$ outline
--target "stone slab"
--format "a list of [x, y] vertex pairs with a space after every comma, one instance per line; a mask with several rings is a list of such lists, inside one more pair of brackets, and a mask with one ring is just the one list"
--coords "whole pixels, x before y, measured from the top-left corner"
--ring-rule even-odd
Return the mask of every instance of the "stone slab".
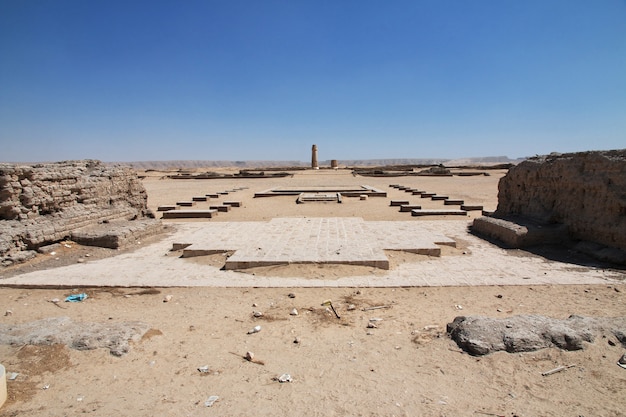
[[420, 195], [426, 192], [422, 190], [413, 190], [412, 193], [412, 195]]
[[228, 212], [231, 208], [231, 206], [227, 205], [213, 205], [208, 208], [215, 210], [216, 210], [219, 212]]
[[198, 218], [211, 218], [217, 215], [218, 210], [211, 209], [206, 210], [181, 210], [167, 211], [163, 213], [163, 219]]
[[162, 205], [157, 208], [157, 211], [168, 211], [177, 209], [177, 206], [175, 205]]
[[207, 201], [207, 197], [205, 196], [194, 196], [193, 198], [192, 196], [192, 201], [197, 202]]
[[409, 203], [409, 201], [407, 200], [391, 200], [390, 202], [390, 206], [397, 206], [408, 205]]
[[211, 232], [204, 236], [197, 235], [184, 242], [178, 241], [175, 248], [183, 250], [183, 258], [227, 251], [235, 251], [226, 261], [225, 269], [230, 270], [264, 266], [297, 263], [310, 263], [363, 265], [384, 269], [389, 269], [389, 261], [384, 250], [397, 250], [439, 257], [441, 250], [439, 245], [456, 246], [455, 241], [441, 234], [426, 230], [416, 222], [394, 222], [390, 221], [366, 222], [360, 218], [277, 218], [267, 222], [252, 222], [222, 223], [211, 228]]
[[192, 201], [180, 201], [176, 203], [177, 206], [186, 207], [190, 207], [196, 204]]
[[220, 196], [219, 194], [215, 193], [209, 193], [211, 194], [206, 194], [206, 197], [211, 198], [219, 198]]
[[421, 193], [421, 198], [430, 198], [437, 194], [435, 193], [423, 192], [425, 193]]
[[461, 209], [467, 211], [481, 211], [483, 210], [483, 206], [481, 205], [461, 205]]
[[411, 210], [412, 216], [426, 216], [449, 215], [461, 215], [466, 216], [467, 212], [464, 210], [447, 210], [443, 209], [435, 210], [425, 210]]
[[242, 203], [239, 201], [225, 201], [224, 200], [223, 205], [226, 205], [234, 207], [241, 207]]
[[422, 209], [422, 206], [420, 205], [413, 205], [407, 204], [405, 205], [401, 205], [400, 208], [400, 212], [409, 212], [413, 210], [418, 210]]
[[444, 205], [462, 205], [464, 204], [464, 200], [452, 199], [448, 199], [444, 201]]
[[442, 195], [441, 195], [435, 195], [431, 197], [431, 200], [435, 201], [446, 200], [450, 197]]

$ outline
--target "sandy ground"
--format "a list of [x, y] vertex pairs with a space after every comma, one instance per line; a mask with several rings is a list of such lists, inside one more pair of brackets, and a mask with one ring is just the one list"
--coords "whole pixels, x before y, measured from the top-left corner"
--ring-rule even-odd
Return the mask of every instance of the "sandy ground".
[[[136, 320], [148, 323], [152, 330], [123, 357], [112, 356], [108, 350], [79, 351], [63, 346], [0, 346], [0, 360], [10, 372], [20, 373], [15, 381], [8, 381], [8, 401], [0, 410], [0, 416], [60, 416], [86, 414], [97, 416], [321, 415], [328, 416], [621, 416], [626, 408], [626, 371], [615, 364], [625, 350], [612, 335], [600, 335], [582, 351], [566, 352], [554, 348], [520, 354], [498, 353], [479, 358], [464, 354], [445, 334], [446, 325], [459, 315], [505, 316], [534, 313], [563, 319], [572, 314], [595, 316], [624, 316], [626, 312], [626, 288], [623, 271], [612, 270], [612, 277], [619, 280], [596, 285], [526, 285], [506, 286], [378, 288], [163, 288], [0, 288], [0, 321], [14, 325], [48, 317], [65, 316], [81, 322], [120, 322]], [[160, 172], [149, 172], [144, 180], [151, 208], [208, 193], [243, 187], [250, 187], [227, 196], [227, 200], [241, 200], [245, 205], [209, 221], [258, 221], [291, 216], [331, 217], [356, 216], [369, 220], [422, 220], [388, 207], [390, 199], [407, 199], [426, 207], [441, 208], [441, 204], [389, 188], [394, 183], [421, 188], [495, 209], [497, 204], [497, 183], [503, 171], [490, 171], [491, 176], [434, 178], [428, 177], [372, 178], [354, 177], [347, 171], [299, 171], [292, 177], [278, 179], [162, 180]], [[291, 197], [254, 199], [252, 194], [277, 186], [350, 185], [368, 185], [388, 191], [388, 199], [346, 199], [343, 204], [319, 203], [297, 205]], [[20, 269], [3, 271], [3, 278], [71, 263], [89, 253], [95, 258], [116, 254], [71, 245], [55, 259], [41, 259]], [[246, 272], [273, 279], [297, 275], [314, 281], [319, 266], [300, 266], [258, 269]], [[428, 262], [417, 256], [404, 254], [395, 258], [390, 272], [375, 271], [380, 279], [404, 266]], [[323, 266], [324, 273], [337, 277], [363, 274], [363, 267]], [[214, 271], [221, 265], [219, 255], [192, 261], [198, 271]], [[80, 303], [50, 303], [78, 291], [86, 291], [90, 298]], [[532, 254], [512, 253], [563, 270], [570, 268]], [[565, 371], [544, 377], [541, 373], [561, 365], [574, 365]], [[330, 298], [341, 319], [321, 304]], [[293, 381], [281, 384], [274, 379], [287, 372]], [[441, 257], [461, 256], [457, 250], [446, 249]], [[220, 397], [210, 408], [204, 404], [211, 395]], [[247, 351], [254, 353], [254, 363], [243, 358]], [[580, 267], [581, 259], [573, 259], [572, 271]], [[259, 324], [262, 331], [248, 335], [248, 331]], [[376, 319], [377, 328], [366, 328], [371, 319]], [[142, 242], [137, 253], [149, 246], [150, 242]], [[602, 268], [586, 266], [591, 274]], [[254, 318], [253, 311], [263, 312], [263, 317]], [[207, 365], [210, 372], [197, 371]]]

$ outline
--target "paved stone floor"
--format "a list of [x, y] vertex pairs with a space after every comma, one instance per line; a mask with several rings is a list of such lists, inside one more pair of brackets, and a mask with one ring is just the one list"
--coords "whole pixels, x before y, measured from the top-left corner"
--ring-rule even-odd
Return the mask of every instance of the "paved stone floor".
[[225, 268], [230, 270], [262, 266], [295, 263], [324, 263], [362, 265], [389, 269], [389, 262], [384, 250], [403, 250], [414, 253], [435, 256], [440, 254], [440, 244], [455, 246], [454, 240], [420, 226], [419, 222], [380, 221], [374, 222], [365, 222], [362, 218], [346, 217], [347, 218], [277, 218], [267, 222], [221, 223], [209, 223], [197, 234], [183, 238], [189, 240], [176, 243], [181, 246], [189, 244], [183, 251], [183, 257], [189, 257], [229, 250], [237, 251], [226, 261]]
[[[42, 271], [37, 271], [0, 280], [0, 285], [50, 287], [119, 286], [158, 287], [181, 286], [234, 287], [390, 287], [512, 285], [608, 284], [625, 281], [626, 272], [550, 260], [521, 251], [508, 251], [467, 233], [468, 222], [463, 220], [409, 222], [418, 225], [425, 235], [447, 237], [463, 243], [467, 249], [467, 255], [426, 256], [419, 262], [404, 263], [387, 271], [374, 268], [378, 273], [366, 272], [362, 275], [336, 278], [317, 278], [264, 276], [200, 264], [171, 252], [172, 244], [181, 242], [194, 243], [214, 239], [217, 246], [228, 249], [229, 242], [257, 242], [266, 239], [288, 239], [288, 233], [276, 226], [274, 237], [262, 234], [268, 231], [267, 223], [259, 222], [216, 223], [204, 222], [184, 222], [175, 224], [176, 231], [159, 241], [113, 257]], [[390, 248], [392, 244], [403, 245], [403, 239], [412, 233], [405, 222], [357, 222], [352, 223], [368, 230], [356, 235], [359, 241], [350, 241], [364, 249], [371, 246], [373, 242], [362, 242], [367, 239], [378, 242], [376, 247]], [[339, 223], [351, 224], [352, 220], [345, 220]]]

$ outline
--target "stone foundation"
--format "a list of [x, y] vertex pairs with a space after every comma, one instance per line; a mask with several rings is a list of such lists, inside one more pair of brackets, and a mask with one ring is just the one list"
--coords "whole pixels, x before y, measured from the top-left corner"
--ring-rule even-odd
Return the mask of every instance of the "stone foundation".
[[554, 154], [531, 158], [510, 169], [506, 176], [501, 179], [499, 184], [498, 207], [493, 216], [476, 219], [472, 227], [472, 231], [503, 241], [509, 246], [518, 247], [569, 240], [574, 243], [578, 241], [593, 242], [595, 247], [606, 248], [613, 254], [610, 258], [618, 261], [623, 258], [619, 253], [626, 253], [626, 149], [609, 151], [595, 151], [566, 154]]
[[[100, 225], [101, 229], [107, 229], [106, 222], [153, 218], [152, 214], [147, 208], [147, 193], [133, 169], [122, 167], [109, 167], [96, 160], [85, 160], [31, 165], [0, 164], [0, 261], [20, 259], [17, 252], [35, 250], [42, 246], [72, 237], [73, 233], [79, 229]], [[145, 222], [130, 228], [134, 229], [147, 227]]]

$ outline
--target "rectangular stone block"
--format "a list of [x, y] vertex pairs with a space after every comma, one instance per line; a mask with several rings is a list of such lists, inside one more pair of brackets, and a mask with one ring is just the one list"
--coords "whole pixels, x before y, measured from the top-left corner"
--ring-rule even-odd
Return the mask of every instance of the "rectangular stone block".
[[463, 210], [411, 210], [412, 216], [429, 216], [452, 215], [461, 215], [466, 216], [467, 212]]
[[409, 212], [413, 210], [419, 210], [422, 208], [421, 205], [401, 205], [400, 208], [400, 212]]
[[228, 212], [231, 208], [231, 206], [227, 205], [213, 205], [209, 208], [212, 209], [216, 210], [219, 212]]
[[211, 218], [217, 215], [218, 211], [213, 209], [207, 210], [181, 210], [167, 211], [162, 214], [164, 219], [189, 218]]
[[211, 198], [219, 198], [219, 194], [213, 193], [209, 194], [206, 194], [206, 197]]
[[461, 209], [467, 211], [481, 211], [483, 210], [483, 206], [481, 205], [461, 205]]
[[433, 193], [425, 192], [420, 194], [421, 198], [430, 198], [435, 195], [437, 194], [435, 193]]
[[462, 200], [448, 199], [444, 201], [444, 205], [462, 205], [464, 204], [464, 200]]
[[178, 207], [175, 205], [162, 205], [164, 206], [159, 206], [157, 209], [157, 211], [167, 211], [174, 210]]
[[241, 202], [239, 201], [225, 201], [224, 200], [223, 205], [226, 205], [234, 207], [241, 207]]
[[390, 202], [390, 206], [397, 206], [408, 205], [409, 203], [409, 201], [407, 200], [391, 200]]
[[197, 201], [195, 202], [202, 201], [207, 201], [207, 197], [205, 196], [194, 196], [193, 198], [192, 196], [192, 201]]
[[195, 203], [192, 201], [180, 201], [176, 203], [177, 206], [186, 207], [190, 207], [194, 205]]
[[430, 198], [434, 201], [447, 200], [448, 198], [448, 196], [438, 195], [434, 195]]

